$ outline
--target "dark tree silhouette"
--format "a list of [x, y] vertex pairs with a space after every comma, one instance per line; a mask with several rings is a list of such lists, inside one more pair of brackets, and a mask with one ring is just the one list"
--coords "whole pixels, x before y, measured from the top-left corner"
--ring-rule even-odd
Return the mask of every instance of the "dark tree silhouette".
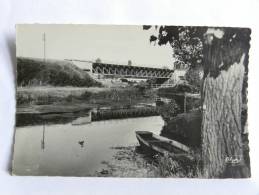
[[95, 62], [97, 63], [101, 63], [102, 62], [100, 58], [97, 58]]
[[153, 35], [151, 35], [150, 38], [149, 42], [150, 40], [150, 45], [153, 41], [155, 46], [156, 45], [157, 37]]
[[130, 60], [128, 60], [128, 66], [132, 66], [132, 61]]

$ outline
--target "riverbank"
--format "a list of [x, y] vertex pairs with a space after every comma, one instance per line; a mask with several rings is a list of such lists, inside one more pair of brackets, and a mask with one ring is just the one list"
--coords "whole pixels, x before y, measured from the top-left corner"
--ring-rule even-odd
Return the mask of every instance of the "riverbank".
[[41, 86], [37, 86], [35, 87], [18, 87], [16, 93], [17, 105], [18, 109], [19, 107], [35, 105], [47, 105], [55, 103], [65, 102], [70, 103], [74, 100], [79, 99], [84, 100], [82, 99], [87, 100], [87, 97], [90, 97], [91, 94], [94, 94], [107, 91], [109, 90], [108, 88], [92, 87], [88, 88], [84, 87], [63, 87]]
[[140, 103], [151, 104], [154, 100], [152, 91], [148, 93], [150, 94], [143, 95], [143, 92], [134, 87], [122, 88], [94, 88], [66, 87], [53, 87], [49, 86], [41, 87], [21, 87], [17, 88], [16, 98], [17, 100], [17, 113], [36, 113], [55, 112], [53, 111], [62, 112], [69, 112], [77, 110], [81, 107], [83, 109], [87, 108], [92, 109], [90, 108], [108, 107], [118, 109], [129, 107]]
[[90, 123], [95, 121], [99, 121], [117, 119], [135, 118], [142, 117], [157, 116], [159, 115], [155, 107], [143, 106], [145, 107], [136, 107], [120, 109], [109, 109], [101, 110], [103, 109], [98, 110], [91, 108], [88, 104], [84, 105], [84, 104], [80, 105], [60, 105], [58, 106], [54, 105], [34, 106], [30, 108], [25, 107], [22, 112], [18, 112], [16, 115], [16, 127], [23, 126], [31, 125], [54, 124], [60, 124], [73, 123], [73, 121], [80, 118], [81, 123], [75, 122], [79, 125], [82, 125], [86, 123]]
[[94, 176], [103, 177], [126, 177], [155, 178], [159, 177], [186, 178], [193, 178], [197, 177], [202, 178], [202, 175], [197, 165], [193, 162], [185, 163], [181, 162], [181, 159], [173, 159], [168, 156], [154, 155], [156, 156], [149, 156], [143, 152], [139, 146], [130, 146], [126, 147], [113, 147], [112, 149], [117, 150], [111, 161], [104, 161], [101, 163], [107, 167], [99, 171], [98, 170]]
[[111, 148], [115, 150], [116, 150], [116, 154], [113, 157], [111, 161], [104, 161], [101, 163], [107, 167], [97, 172], [95, 176], [102, 177], [152, 177], [156, 177], [157, 175], [156, 171], [151, 163], [148, 163], [145, 159], [145, 158], [144, 154], [137, 153], [135, 149], [135, 146], [130, 146], [126, 147], [117, 147]]
[[16, 122], [16, 126], [43, 124], [67, 123], [72, 121], [79, 117], [84, 117], [88, 115], [90, 110], [92, 111], [91, 120], [94, 121], [112, 119], [152, 116], [158, 115], [154, 106], [154, 99], [152, 93], [146, 94], [143, 95], [143, 91], [133, 87], [123, 88], [99, 88], [61, 87], [56, 87], [47, 86], [43, 87], [21, 87], [17, 89], [17, 99]]

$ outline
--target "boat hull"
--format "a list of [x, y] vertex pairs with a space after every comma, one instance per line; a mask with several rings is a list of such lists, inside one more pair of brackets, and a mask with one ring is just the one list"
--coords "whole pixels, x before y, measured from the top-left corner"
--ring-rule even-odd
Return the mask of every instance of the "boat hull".
[[159, 153], [163, 155], [167, 155], [175, 157], [180, 156], [184, 156], [189, 158], [193, 158], [192, 157], [190, 154], [190, 148], [176, 141], [165, 138], [166, 137], [159, 136], [147, 131], [136, 131], [136, 136], [139, 142], [140, 146], [144, 151], [149, 152], [149, 154], [152, 154]]

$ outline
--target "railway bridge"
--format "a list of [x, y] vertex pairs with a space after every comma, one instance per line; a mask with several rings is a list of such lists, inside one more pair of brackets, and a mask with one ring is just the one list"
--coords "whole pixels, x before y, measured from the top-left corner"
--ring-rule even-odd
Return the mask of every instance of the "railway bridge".
[[99, 63], [90, 61], [76, 60], [72, 59], [68, 59], [68, 61], [70, 61], [77, 66], [93, 75], [98, 76], [104, 78], [126, 78], [147, 79], [159, 79], [166, 80], [170, 78], [171, 78], [172, 74], [173, 74], [174, 70], [158, 68], [139, 66], [135, 66], [123, 65], [107, 63]]
[[93, 63], [92, 66], [92, 73], [97, 75], [99, 74], [103, 75], [107, 77], [131, 78], [150, 79], [152, 78], [157, 79], [169, 79], [174, 71], [169, 69], [154, 68], [148, 67], [137, 66], [121, 65], [112, 64], [98, 63]]

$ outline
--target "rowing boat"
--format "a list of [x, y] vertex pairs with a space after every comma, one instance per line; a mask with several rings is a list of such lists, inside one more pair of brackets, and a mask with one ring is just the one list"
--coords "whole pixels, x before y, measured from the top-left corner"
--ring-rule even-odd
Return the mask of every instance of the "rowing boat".
[[170, 156], [176, 157], [177, 156], [184, 156], [192, 159], [192, 157], [190, 154], [191, 151], [189, 147], [181, 143], [174, 140], [169, 139], [165, 137], [159, 136], [148, 131], [136, 131], [136, 136], [140, 144], [141, 148], [147, 151], [151, 152], [151, 154], [155, 153], [159, 153], [164, 155], [167, 154]]

